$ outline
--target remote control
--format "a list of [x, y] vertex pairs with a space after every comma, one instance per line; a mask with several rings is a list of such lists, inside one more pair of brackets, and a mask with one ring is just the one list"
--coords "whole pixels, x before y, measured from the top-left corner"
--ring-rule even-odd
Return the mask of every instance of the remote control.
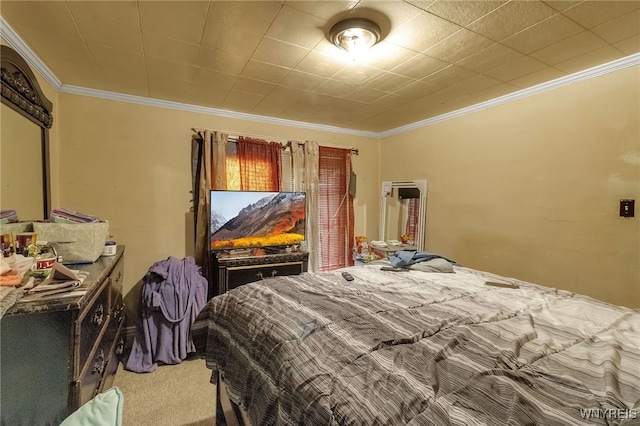
[[350, 273], [346, 272], [342, 272], [342, 274], [341, 274], [344, 279], [348, 281], [353, 281], [354, 279], [354, 278]]
[[398, 267], [386, 267], [384, 266], [379, 269], [386, 271], [400, 272], [409, 271], [409, 269], [408, 268]]
[[486, 284], [484, 285], [500, 287], [506, 288], [519, 289], [519, 285], [517, 284], [513, 284], [497, 282], [488, 281], [484, 283]]

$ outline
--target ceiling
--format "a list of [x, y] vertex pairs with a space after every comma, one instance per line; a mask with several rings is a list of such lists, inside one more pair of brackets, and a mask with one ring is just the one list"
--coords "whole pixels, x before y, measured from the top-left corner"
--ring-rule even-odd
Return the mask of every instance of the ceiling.
[[[470, 106], [640, 52], [640, 1], [487, 1], [411, 1], [111, 1], [0, 1], [1, 16], [62, 84], [256, 115], [364, 131], [383, 132]], [[326, 38], [331, 26], [345, 17], [364, 17], [374, 20], [381, 28], [384, 39], [357, 61], [350, 60]]]

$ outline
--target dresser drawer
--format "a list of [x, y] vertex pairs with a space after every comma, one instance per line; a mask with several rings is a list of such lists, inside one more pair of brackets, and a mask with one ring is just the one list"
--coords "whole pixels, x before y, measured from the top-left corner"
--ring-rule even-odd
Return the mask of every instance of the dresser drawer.
[[76, 325], [76, 347], [78, 352], [77, 363], [77, 372], [82, 369], [97, 340], [100, 333], [110, 316], [110, 296], [111, 298], [109, 280], [105, 280], [105, 284], [100, 290], [97, 296], [91, 304], [82, 313]]
[[[123, 323], [120, 323], [117, 328], [110, 325], [108, 331], [109, 337], [106, 338], [112, 342], [110, 351], [108, 355], [107, 362], [104, 373], [97, 392], [99, 393], [108, 389], [112, 386], [118, 367], [120, 360], [120, 356], [124, 353], [125, 338], [122, 332], [123, 327]], [[113, 332], [114, 328], [116, 331], [114, 336]]]
[[80, 379], [76, 382], [78, 400], [78, 404], [81, 405], [94, 397], [97, 392], [109, 365], [111, 354], [115, 345], [116, 336], [121, 326], [117, 321], [112, 321], [108, 318], [107, 328], [96, 348], [95, 352], [92, 353], [92, 358], [88, 360], [83, 366]]
[[110, 289], [111, 297], [111, 306], [119, 306], [122, 302], [123, 287], [124, 267], [124, 260], [125, 259], [121, 258], [116, 265], [108, 277], [111, 282], [111, 291]]
[[255, 266], [249, 266], [231, 267], [227, 268], [227, 276], [228, 290], [232, 289], [245, 284], [277, 276], [296, 275], [303, 272], [303, 262], [285, 262], [287, 263], [270, 264]]

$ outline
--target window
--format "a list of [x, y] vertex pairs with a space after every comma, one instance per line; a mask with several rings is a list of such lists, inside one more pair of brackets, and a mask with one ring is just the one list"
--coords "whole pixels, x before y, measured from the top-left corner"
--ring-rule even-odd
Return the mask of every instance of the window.
[[318, 193], [320, 256], [319, 271], [328, 271], [348, 266], [353, 265], [352, 250], [352, 243], [354, 239], [353, 223], [354, 219], [353, 208], [353, 198], [349, 192], [349, 181], [351, 174], [351, 167], [350, 150], [331, 148], [320, 146], [319, 151], [319, 166]]

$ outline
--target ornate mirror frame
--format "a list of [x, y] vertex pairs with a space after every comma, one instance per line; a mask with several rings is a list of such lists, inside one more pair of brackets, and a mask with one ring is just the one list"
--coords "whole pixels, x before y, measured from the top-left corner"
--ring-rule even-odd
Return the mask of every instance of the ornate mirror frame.
[[13, 49], [4, 45], [0, 45], [1, 51], [1, 102], [8, 106], [39, 126], [41, 130], [41, 159], [43, 180], [42, 185], [42, 192], [44, 209], [43, 220], [48, 218], [50, 206], [50, 178], [49, 155], [49, 130], [53, 123], [52, 111], [53, 105], [51, 101], [45, 97], [33, 72], [25, 60]]

